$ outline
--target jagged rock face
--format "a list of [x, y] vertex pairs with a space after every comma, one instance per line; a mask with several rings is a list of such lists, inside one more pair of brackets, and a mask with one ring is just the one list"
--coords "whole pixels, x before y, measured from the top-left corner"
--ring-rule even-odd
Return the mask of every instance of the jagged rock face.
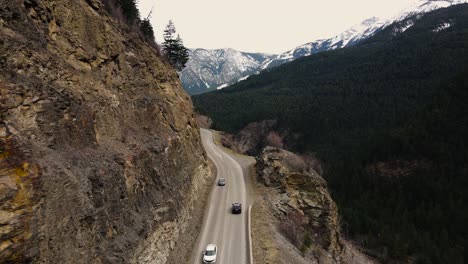
[[280, 221], [280, 228], [290, 240], [312, 260], [319, 263], [344, 263], [342, 258], [343, 250], [343, 244], [341, 240], [339, 231], [338, 210], [327, 189], [326, 182], [298, 156], [291, 152], [281, 149], [267, 146], [256, 159], [257, 180], [277, 193], [271, 197], [271, 206], [275, 215]]
[[127, 29], [108, 16], [98, 0], [14, 0], [0, 2], [0, 262], [77, 263], [164, 263], [179, 234], [187, 228], [197, 195], [208, 174], [205, 155], [201, 146], [198, 128], [193, 117], [191, 100], [182, 89], [176, 72], [161, 61], [153, 50]]

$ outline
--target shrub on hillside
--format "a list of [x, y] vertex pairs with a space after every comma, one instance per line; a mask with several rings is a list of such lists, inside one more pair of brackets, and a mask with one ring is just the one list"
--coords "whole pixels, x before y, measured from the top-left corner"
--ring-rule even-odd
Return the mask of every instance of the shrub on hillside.
[[154, 31], [149, 19], [150, 16], [142, 20], [135, 0], [101, 0], [104, 5], [106, 10], [109, 14], [120, 22], [126, 24], [131, 30], [139, 35], [147, 44], [155, 49], [158, 55], [160, 55], [160, 50], [155, 40]]

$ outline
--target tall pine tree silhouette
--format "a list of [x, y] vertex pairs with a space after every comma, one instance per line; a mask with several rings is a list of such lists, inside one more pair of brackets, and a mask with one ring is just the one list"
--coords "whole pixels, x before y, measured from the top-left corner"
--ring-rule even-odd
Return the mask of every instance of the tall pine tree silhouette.
[[175, 37], [176, 31], [174, 23], [170, 20], [164, 31], [164, 41], [162, 45], [163, 47], [164, 56], [166, 57], [173, 67], [180, 71], [183, 69], [188, 61], [188, 49], [184, 46], [180, 34]]

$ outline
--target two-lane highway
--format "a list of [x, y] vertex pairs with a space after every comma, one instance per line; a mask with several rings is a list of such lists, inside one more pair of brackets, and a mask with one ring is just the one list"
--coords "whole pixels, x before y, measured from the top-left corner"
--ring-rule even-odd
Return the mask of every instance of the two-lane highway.
[[[209, 157], [215, 163], [217, 170], [217, 178], [210, 196], [206, 210], [202, 228], [192, 255], [191, 263], [198, 264], [202, 263], [202, 257], [205, 247], [209, 244], [216, 244], [218, 247], [217, 263], [228, 264], [245, 264], [249, 263], [248, 256], [248, 245], [247, 222], [248, 200], [244, 175], [241, 165], [229, 154], [215, 144], [213, 140], [213, 133], [208, 130], [202, 129], [201, 134], [204, 147]], [[238, 215], [231, 214], [231, 208], [233, 202], [240, 202], [242, 205], [242, 213]], [[217, 186], [217, 180], [222, 177], [226, 179], [226, 186]]]

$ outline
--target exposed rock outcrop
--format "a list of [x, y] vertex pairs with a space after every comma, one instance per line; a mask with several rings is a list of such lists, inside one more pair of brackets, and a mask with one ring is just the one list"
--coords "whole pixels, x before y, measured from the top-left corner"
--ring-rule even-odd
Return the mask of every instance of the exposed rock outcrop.
[[[340, 235], [338, 208], [328, 192], [326, 181], [313, 169], [316, 165], [291, 152], [278, 148], [266, 147], [256, 159], [257, 180], [263, 187], [258, 188], [259, 195], [253, 210], [254, 214], [260, 214], [254, 222], [254, 238], [265, 245], [261, 248], [254, 248], [254, 254], [261, 262], [263, 258], [270, 263], [321, 263], [372, 264], [379, 263], [360, 252], [358, 247]], [[295, 253], [288, 244], [288, 239], [302, 254]], [[269, 225], [277, 227], [270, 230]]]
[[191, 99], [182, 89], [176, 72], [161, 61], [153, 50], [125, 27], [106, 15], [99, 0], [13, 0], [0, 2], [0, 263], [35, 262], [40, 263], [165, 263], [178, 237], [190, 226], [198, 195], [203, 189], [210, 173], [200, 142], [199, 130], [193, 117]]
[[298, 156], [291, 152], [277, 148], [266, 147], [257, 158], [257, 180], [266, 186], [276, 189], [276, 193], [272, 194], [271, 205], [273, 213], [280, 222], [279, 228], [307, 257], [320, 263], [344, 263], [341, 257], [343, 250], [343, 244], [340, 237], [339, 231], [338, 210], [327, 189], [326, 182]]

